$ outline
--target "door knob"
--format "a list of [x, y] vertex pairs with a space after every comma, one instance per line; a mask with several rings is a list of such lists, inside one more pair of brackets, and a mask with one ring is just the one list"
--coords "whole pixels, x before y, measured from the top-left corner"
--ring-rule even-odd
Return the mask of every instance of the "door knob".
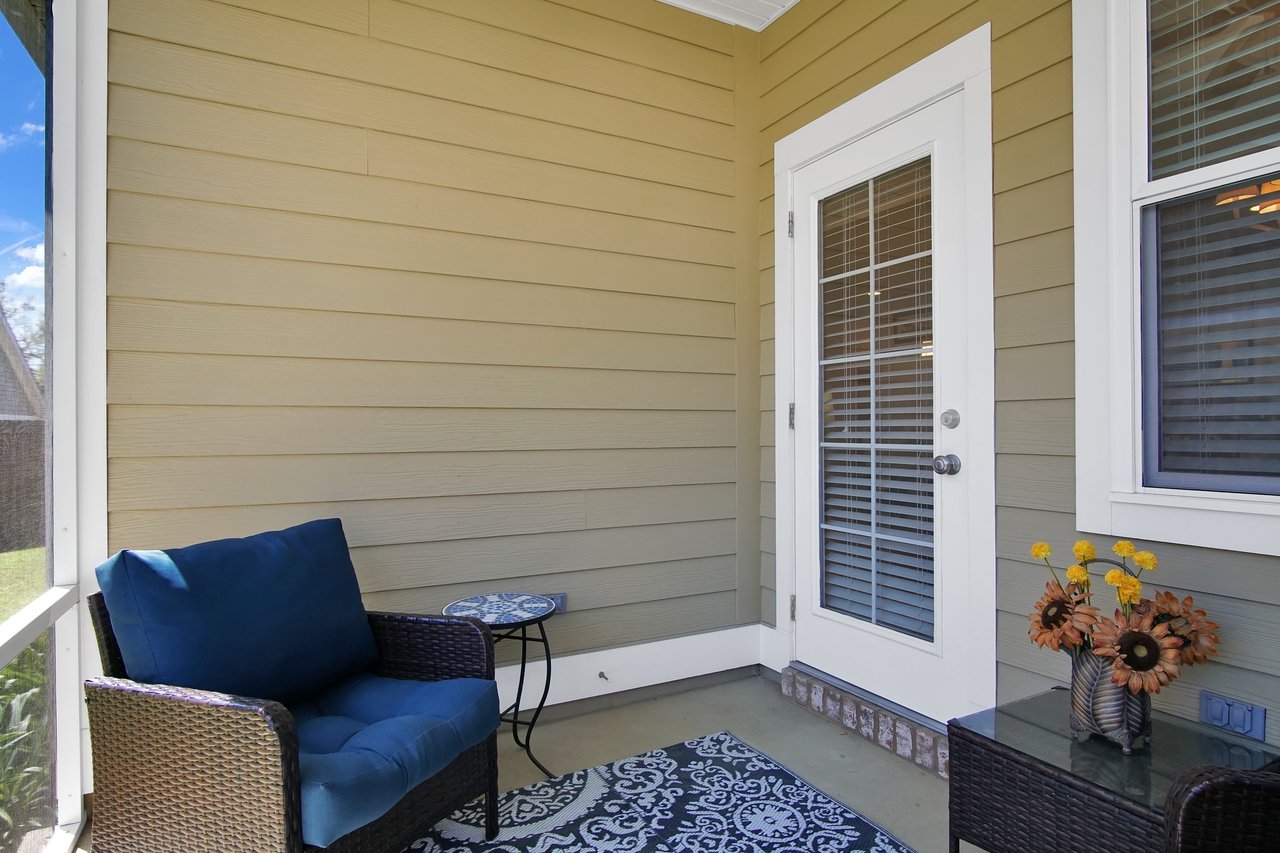
[[961, 470], [961, 460], [954, 454], [948, 454], [935, 456], [932, 461], [932, 466], [935, 473], [942, 475], [955, 475]]

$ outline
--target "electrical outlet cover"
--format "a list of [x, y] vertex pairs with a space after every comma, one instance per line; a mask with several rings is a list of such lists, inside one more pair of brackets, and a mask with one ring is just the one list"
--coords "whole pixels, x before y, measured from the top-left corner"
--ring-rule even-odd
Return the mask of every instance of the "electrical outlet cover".
[[1202, 690], [1200, 697], [1200, 718], [1201, 722], [1258, 740], [1265, 740], [1265, 728], [1266, 708], [1221, 696]]

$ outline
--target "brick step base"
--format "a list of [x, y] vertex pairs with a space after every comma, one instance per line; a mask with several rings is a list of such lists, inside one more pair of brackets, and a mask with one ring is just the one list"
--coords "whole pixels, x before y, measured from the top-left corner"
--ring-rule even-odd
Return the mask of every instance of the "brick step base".
[[793, 699], [796, 703], [873, 742], [928, 771], [937, 773], [943, 779], [949, 779], [949, 746], [947, 737], [813, 676], [786, 666], [781, 673], [780, 683], [782, 694]]

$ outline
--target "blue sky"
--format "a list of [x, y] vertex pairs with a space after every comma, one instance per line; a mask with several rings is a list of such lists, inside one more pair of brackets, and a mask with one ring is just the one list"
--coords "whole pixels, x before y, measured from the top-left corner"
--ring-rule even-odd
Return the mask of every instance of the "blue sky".
[[45, 83], [43, 77], [4, 19], [0, 17], [0, 280], [5, 283], [6, 298], [11, 302], [30, 302], [42, 311], [44, 298], [44, 179]]

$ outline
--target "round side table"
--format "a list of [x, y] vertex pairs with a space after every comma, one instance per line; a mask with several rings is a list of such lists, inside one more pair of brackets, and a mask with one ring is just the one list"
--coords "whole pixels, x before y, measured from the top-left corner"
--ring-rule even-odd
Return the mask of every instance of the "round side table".
[[[518, 746], [525, 751], [531, 762], [549, 778], [554, 776], [532, 753], [530, 743], [532, 731], [546, 703], [551, 682], [551, 651], [544, 624], [556, 611], [556, 603], [551, 599], [537, 594], [503, 592], [471, 596], [454, 601], [443, 608], [443, 615], [478, 618], [490, 627], [495, 643], [505, 640], [519, 641], [521, 645], [519, 677], [515, 700], [501, 715], [501, 721], [510, 723], [513, 739]], [[538, 703], [527, 720], [521, 718], [521, 708], [530, 643], [542, 646], [546, 667], [545, 683]], [[530, 627], [537, 627], [538, 636], [530, 636]], [[525, 729], [522, 739], [521, 726]]]

